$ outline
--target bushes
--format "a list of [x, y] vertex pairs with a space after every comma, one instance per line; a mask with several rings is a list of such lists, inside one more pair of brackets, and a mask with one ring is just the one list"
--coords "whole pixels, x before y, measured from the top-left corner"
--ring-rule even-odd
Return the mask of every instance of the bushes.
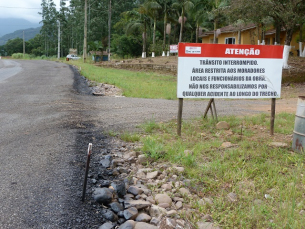
[[142, 41], [141, 37], [135, 37], [124, 35], [120, 36], [116, 35], [114, 35], [114, 38], [112, 42], [112, 52], [114, 52], [119, 56], [123, 58], [128, 58], [132, 57], [141, 56], [142, 50]]
[[57, 59], [57, 56], [52, 56], [48, 57], [44, 55], [38, 56], [37, 56], [33, 54], [27, 54], [23, 55], [23, 53], [15, 53], [12, 55], [12, 59]]
[[25, 54], [23, 56], [23, 53], [14, 53], [12, 56], [13, 59], [28, 59], [35, 58], [35, 55], [33, 58], [33, 55]]

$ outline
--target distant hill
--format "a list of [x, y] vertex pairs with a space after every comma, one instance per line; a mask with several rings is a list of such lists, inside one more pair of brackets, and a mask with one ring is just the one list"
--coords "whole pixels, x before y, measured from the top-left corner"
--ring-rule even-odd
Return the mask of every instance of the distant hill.
[[23, 38], [23, 32], [24, 30], [24, 35], [25, 41], [27, 41], [33, 38], [38, 34], [40, 33], [41, 26], [37, 28], [33, 28], [18, 30], [12, 33], [7, 34], [1, 37], [0, 38], [0, 45], [4, 45], [9, 40], [14, 39], [20, 37], [18, 38]]
[[14, 18], [0, 18], [0, 37], [18, 30], [32, 28], [36, 28], [40, 26], [42, 25], [38, 23], [33, 23], [24, 19]]

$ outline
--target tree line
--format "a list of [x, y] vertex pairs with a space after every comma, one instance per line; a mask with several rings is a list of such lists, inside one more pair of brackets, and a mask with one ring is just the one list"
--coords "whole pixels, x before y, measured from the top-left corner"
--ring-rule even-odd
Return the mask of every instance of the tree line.
[[[58, 27], [60, 27], [60, 56], [66, 56], [70, 48], [78, 49], [78, 54], [82, 54], [84, 39], [85, 1], [87, 1], [87, 35], [88, 45], [87, 50], [100, 51], [110, 51], [114, 55], [121, 57], [129, 57], [140, 56], [144, 53], [160, 55], [169, 50], [169, 44], [176, 44], [180, 42], [200, 42], [200, 35], [205, 31], [215, 30], [221, 27], [231, 24], [238, 26], [251, 22], [265, 29], [272, 27], [276, 29], [277, 33], [285, 28], [286, 34], [285, 44], [289, 45], [295, 30], [303, 27], [305, 19], [305, 0], [258, 0], [254, 1], [244, 0], [71, 0], [68, 7], [65, 0], [61, 0], [60, 5], [56, 6], [53, 0], [42, 0], [40, 14], [42, 18], [42, 29], [36, 37], [26, 42], [26, 53], [38, 56], [56, 56], [58, 51]], [[0, 52], [4, 51], [9, 55], [16, 52], [22, 52], [22, 39], [17, 38], [7, 42], [5, 46], [0, 46]], [[302, 33], [299, 40], [302, 41]]]

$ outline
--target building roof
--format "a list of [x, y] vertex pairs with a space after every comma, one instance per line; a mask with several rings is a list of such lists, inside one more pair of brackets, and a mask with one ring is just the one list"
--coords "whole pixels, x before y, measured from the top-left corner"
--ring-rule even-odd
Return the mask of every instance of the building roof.
[[[240, 30], [241, 31], [243, 31], [255, 28], [257, 27], [254, 23], [251, 23], [247, 24], [243, 26], [239, 27], [235, 25], [230, 25], [217, 29], [220, 31], [220, 35], [222, 33], [229, 33], [236, 32]], [[204, 37], [214, 34], [214, 30], [210, 31], [208, 31], [203, 33], [200, 37]]]
[[102, 56], [103, 55], [107, 55], [109, 54], [105, 51], [90, 51], [89, 53], [92, 55]]
[[[272, 29], [265, 31], [265, 35], [272, 35], [276, 33], [276, 29]], [[285, 31], [287, 30], [283, 27], [282, 29], [281, 27], [281, 32]]]

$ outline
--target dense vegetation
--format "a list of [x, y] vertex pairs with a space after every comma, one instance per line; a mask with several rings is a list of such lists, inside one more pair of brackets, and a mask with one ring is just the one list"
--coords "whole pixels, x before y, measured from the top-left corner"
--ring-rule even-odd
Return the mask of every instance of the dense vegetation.
[[[243, 0], [126, 0], [103, 0], [99, 1], [93, 0], [71, 0], [69, 6], [66, 5], [65, 0], [61, 0], [60, 6], [56, 6], [53, 0], [42, 0], [41, 6], [42, 26], [41, 33], [26, 44], [26, 54], [52, 56], [57, 54], [58, 28], [60, 24], [61, 56], [65, 56], [69, 52], [69, 48], [76, 48], [79, 54], [82, 54], [84, 39], [85, 1], [87, 1], [87, 30], [88, 50], [108, 50], [110, 45], [111, 53], [120, 57], [133, 56], [140, 56], [142, 52], [154, 52], [158, 55], [167, 50], [169, 44], [181, 42], [200, 42], [199, 37], [200, 33], [207, 30], [215, 30], [220, 27], [230, 24], [238, 25], [249, 22], [253, 22], [261, 26], [272, 25], [279, 30], [284, 28], [287, 33], [286, 43], [290, 43], [291, 35], [297, 27], [303, 25], [304, 19], [305, 0], [272, 0], [268, 1], [262, 0], [253, 1]], [[16, 52], [22, 52], [22, 42], [19, 38], [8, 41], [6, 45], [0, 47], [0, 53], [10, 55]]]

